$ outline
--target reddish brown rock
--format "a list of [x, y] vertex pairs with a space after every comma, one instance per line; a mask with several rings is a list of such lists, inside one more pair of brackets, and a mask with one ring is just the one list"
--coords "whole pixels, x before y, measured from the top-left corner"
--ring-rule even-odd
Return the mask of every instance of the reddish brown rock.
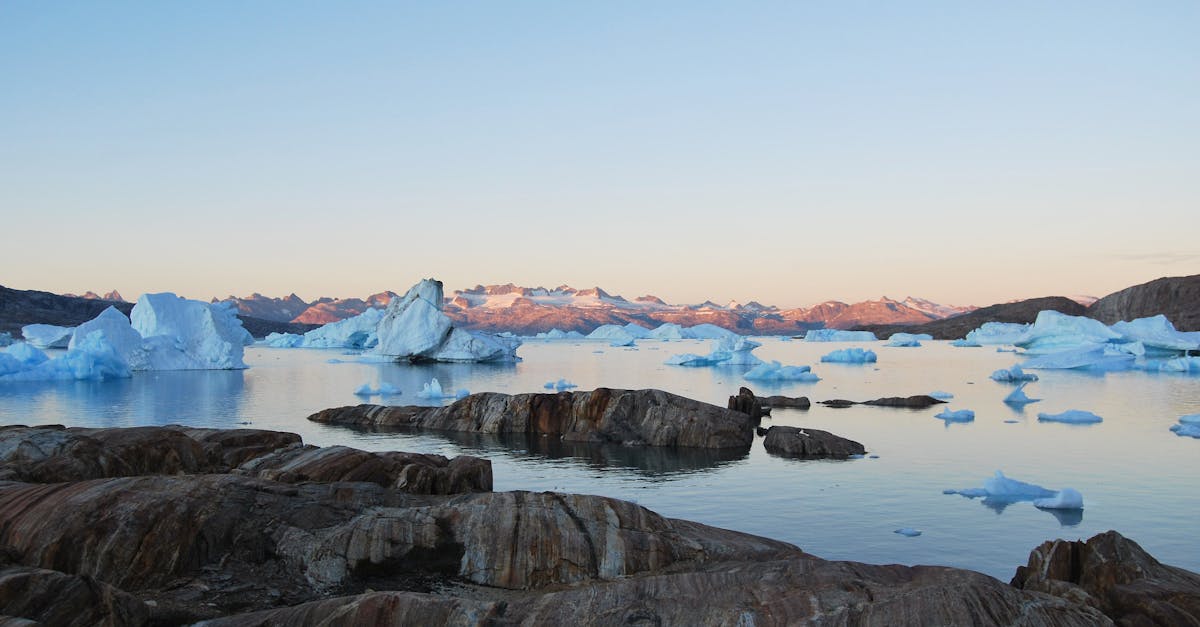
[[599, 388], [592, 391], [508, 395], [496, 393], [473, 394], [445, 407], [391, 407], [364, 405], [327, 409], [310, 416], [310, 421], [371, 429], [409, 428], [497, 434], [508, 433], [557, 436], [567, 441], [657, 446], [711, 448], [747, 448], [752, 441], [754, 421], [746, 414], [657, 390], [622, 390]]
[[490, 460], [467, 456], [461, 456], [450, 459], [440, 455], [394, 452], [373, 453], [342, 446], [323, 447], [306, 446], [285, 448], [247, 461], [233, 471], [238, 474], [288, 483], [313, 482], [364, 481], [417, 494], [448, 494], [491, 491], [493, 482]]
[[[101, 583], [90, 577], [71, 575], [52, 570], [14, 566], [0, 567], [0, 625], [21, 625], [15, 617], [33, 622], [26, 623], [69, 627], [104, 626], [141, 626], [149, 623], [149, 612], [144, 602], [111, 586]], [[5, 616], [14, 617], [6, 622]]]
[[1161, 563], [1133, 541], [1113, 530], [1094, 536], [1085, 542], [1056, 540], [1044, 543], [1031, 552], [1027, 565], [1018, 568], [1011, 585], [1021, 589], [1049, 593], [1079, 604], [1096, 607], [1120, 625], [1200, 626], [1200, 575]]

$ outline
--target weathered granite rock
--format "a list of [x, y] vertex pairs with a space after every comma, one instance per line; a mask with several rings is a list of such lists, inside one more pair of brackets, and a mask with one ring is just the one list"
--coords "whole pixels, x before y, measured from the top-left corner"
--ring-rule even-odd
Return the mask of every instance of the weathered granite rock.
[[1181, 277], [1166, 277], [1124, 289], [1101, 298], [1087, 308], [1086, 315], [1108, 324], [1123, 320], [1130, 320], [1162, 314], [1166, 316], [1179, 331], [1200, 331], [1200, 274]]
[[1200, 626], [1200, 575], [1161, 563], [1134, 542], [1114, 531], [1109, 531], [1094, 536], [1085, 542], [1056, 540], [1044, 543], [1032, 551], [1027, 565], [1018, 568], [1012, 583], [1017, 588], [1056, 595], [1075, 603], [1095, 607], [1121, 625]]
[[411, 626], [438, 625], [470, 626], [499, 625], [509, 624], [503, 618], [506, 608], [505, 602], [476, 600], [409, 592], [371, 592], [358, 595], [320, 600], [289, 607], [236, 615], [196, 623], [195, 627], [353, 627], [369, 625]]
[[810, 408], [811, 403], [808, 397], [791, 397], [775, 395], [760, 399], [763, 406], [773, 408], [792, 408], [806, 410]]
[[149, 612], [144, 602], [124, 592], [86, 576], [69, 575], [58, 571], [20, 566], [0, 567], [0, 625], [16, 625], [15, 620], [4, 620], [3, 616], [18, 617], [34, 622], [26, 623], [62, 626], [139, 626], [148, 624]]
[[923, 409], [947, 402], [927, 395], [915, 395], [907, 397], [886, 397], [859, 402], [842, 399], [834, 399], [820, 402], [821, 404], [832, 408], [843, 408], [855, 405], [862, 405], [914, 409]]
[[409, 428], [486, 433], [519, 433], [556, 436], [568, 441], [607, 442], [636, 445], [712, 448], [743, 448], [749, 446], [753, 438], [754, 420], [746, 414], [657, 390], [622, 390], [599, 388], [592, 391], [566, 391], [555, 394], [542, 393], [511, 395], [492, 393], [473, 394], [445, 407], [392, 407], [365, 405], [327, 409], [310, 416], [309, 421], [372, 429]]
[[767, 432], [763, 444], [768, 453], [781, 456], [808, 459], [828, 458], [845, 459], [853, 455], [860, 455], [866, 452], [862, 444], [821, 430], [783, 426], [772, 426]]
[[449, 459], [439, 455], [398, 452], [373, 453], [342, 446], [323, 447], [306, 446], [285, 448], [250, 460], [237, 467], [233, 473], [288, 483], [351, 481], [364, 481], [417, 494], [448, 494], [491, 491], [493, 482], [490, 460], [468, 456], [461, 456]]
[[737, 395], [730, 396], [728, 400], [727, 408], [731, 410], [740, 412], [748, 415], [758, 423], [762, 417], [770, 416], [770, 408], [765, 408], [750, 389], [741, 386]]

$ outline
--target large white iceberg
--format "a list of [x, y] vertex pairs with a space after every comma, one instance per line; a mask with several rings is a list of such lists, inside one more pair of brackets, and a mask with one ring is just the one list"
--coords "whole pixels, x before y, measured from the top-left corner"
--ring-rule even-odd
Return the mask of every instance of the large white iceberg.
[[0, 353], [0, 382], [7, 381], [88, 380], [98, 380], [108, 378], [124, 378], [130, 376], [130, 369], [106, 340], [102, 331], [94, 331], [79, 340], [76, 347], [52, 359], [38, 349], [23, 342], [16, 342]]
[[534, 337], [536, 339], [548, 339], [552, 340], [561, 339], [583, 339], [586, 337], [577, 331], [562, 331], [556, 328], [552, 328], [550, 331], [537, 333]]
[[261, 344], [275, 348], [296, 348], [304, 345], [304, 336], [299, 334], [272, 332], [265, 337]]
[[869, 363], [873, 363], [877, 361], [877, 356], [875, 352], [870, 350], [865, 350], [861, 348], [853, 347], [833, 351], [821, 357], [821, 362], [832, 363], [850, 363], [854, 364]]
[[606, 324], [598, 327], [584, 337], [587, 339], [606, 340], [614, 340], [614, 339], [631, 337], [631, 335], [623, 326], [614, 324]]
[[1190, 350], [1200, 350], [1200, 332], [1178, 332], [1172, 323], [1164, 316], [1160, 315], [1128, 321], [1119, 321], [1109, 328], [1119, 334], [1126, 340], [1132, 342], [1139, 342], [1146, 348], [1146, 355], [1151, 357], [1166, 356], [1175, 356]]
[[1046, 422], [1056, 422], [1074, 424], [1093, 424], [1102, 422], [1102, 418], [1094, 413], [1082, 410], [1068, 410], [1057, 414], [1043, 413], [1038, 414], [1039, 421]]
[[[384, 309], [368, 308], [360, 314], [341, 320], [329, 323], [305, 333], [300, 346], [308, 348], [342, 348], [363, 349], [372, 348], [378, 344], [377, 328], [384, 317]], [[281, 343], [286, 340], [279, 339]]]
[[46, 324], [31, 324], [22, 327], [21, 332], [26, 342], [38, 348], [66, 348], [69, 344], [75, 328]]
[[130, 321], [134, 330], [143, 338], [150, 355], [150, 369], [161, 370], [222, 369], [246, 369], [243, 359], [243, 348], [252, 338], [242, 325], [232, 304], [224, 302], [210, 303], [182, 298], [170, 293], [142, 294], [131, 312]]
[[933, 339], [931, 335], [927, 334], [893, 333], [889, 338], [886, 346], [893, 347], [921, 347], [921, 340], [928, 341]]
[[786, 381], [791, 382], [815, 382], [821, 379], [813, 372], [809, 366], [783, 366], [779, 361], [773, 361], [758, 366], [745, 373], [744, 378], [751, 381], [778, 382]]
[[806, 332], [804, 337], [804, 341], [811, 342], [866, 342], [877, 341], [878, 338], [872, 332], [864, 331], [848, 331], [836, 329], [813, 329]]
[[150, 361], [143, 337], [131, 326], [130, 319], [114, 307], [110, 306], [103, 311], [97, 317], [78, 326], [68, 346], [69, 351], [80, 348], [85, 338], [97, 331], [101, 331], [105, 340], [114, 350], [120, 359], [132, 370], [149, 370]]
[[737, 333], [709, 323], [703, 323], [689, 327], [684, 327], [682, 331], [683, 339], [719, 339], [737, 337]]
[[442, 282], [432, 279], [425, 279], [408, 290], [404, 297], [392, 299], [376, 329], [378, 343], [372, 352], [377, 355], [400, 360], [420, 361], [475, 362], [505, 362], [518, 361], [516, 351], [520, 344], [519, 339], [469, 331], [453, 327], [451, 320], [442, 312], [443, 294]]
[[673, 323], [664, 323], [650, 331], [649, 339], [666, 340], [677, 340], [684, 339], [683, 326]]
[[1081, 316], [1070, 316], [1056, 311], [1046, 310], [1039, 313], [1033, 324], [1019, 337], [1014, 339], [1012, 344], [1024, 349], [1028, 354], [1042, 354], [1095, 346], [1122, 340], [1121, 334], [1111, 329], [1100, 321]]
[[967, 333], [964, 339], [970, 345], [1008, 345], [1013, 343], [1024, 336], [1029, 329], [1030, 325], [1021, 323], [985, 322], [978, 328]]

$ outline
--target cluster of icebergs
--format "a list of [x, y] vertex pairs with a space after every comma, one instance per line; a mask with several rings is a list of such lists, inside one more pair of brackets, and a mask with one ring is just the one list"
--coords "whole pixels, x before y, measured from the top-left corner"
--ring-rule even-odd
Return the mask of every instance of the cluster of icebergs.
[[516, 350], [522, 342], [511, 335], [495, 335], [456, 328], [442, 310], [443, 284], [433, 279], [425, 279], [412, 287], [403, 297], [394, 298], [386, 309], [368, 309], [361, 314], [314, 329], [302, 335], [273, 333], [264, 340], [264, 344], [278, 348], [335, 348], [368, 349], [371, 355], [396, 360], [447, 362], [517, 362]]
[[[225, 303], [209, 303], [181, 298], [172, 293], [144, 294], [134, 306], [129, 318], [113, 307], [106, 308], [99, 316], [72, 329], [50, 325], [31, 325], [30, 336], [43, 346], [67, 348], [64, 354], [51, 357], [29, 342], [17, 342], [0, 353], [0, 381], [24, 380], [78, 380], [128, 377], [133, 371], [232, 369], [246, 368], [243, 358], [243, 348], [254, 340], [242, 326], [232, 306]], [[63, 335], [70, 335], [64, 346]]]
[[690, 353], [674, 355], [667, 360], [665, 364], [692, 367], [701, 367], [721, 365], [748, 365], [753, 366], [761, 364], [762, 360], [751, 354], [753, 350], [761, 346], [761, 343], [731, 333], [714, 341], [712, 351], [706, 355], [698, 355]]

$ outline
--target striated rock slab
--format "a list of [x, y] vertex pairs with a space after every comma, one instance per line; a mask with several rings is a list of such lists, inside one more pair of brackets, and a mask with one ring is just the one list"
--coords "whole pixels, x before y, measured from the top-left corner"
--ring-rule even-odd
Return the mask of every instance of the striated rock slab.
[[1179, 331], [1200, 331], [1200, 274], [1181, 277], [1164, 277], [1143, 284], [1130, 287], [1108, 295], [1091, 304], [1085, 314], [1106, 324], [1163, 314], [1170, 320]]
[[811, 407], [811, 403], [808, 397], [803, 396], [799, 397], [790, 397], [777, 395], [761, 398], [762, 406], [772, 408], [792, 408], [806, 410]]
[[[149, 612], [144, 602], [124, 592], [86, 576], [69, 575], [58, 571], [18, 566], [0, 567], [0, 625], [36, 624], [86, 627], [95, 625], [114, 626], [141, 626], [149, 623]], [[5, 620], [5, 616], [22, 618], [33, 622], [25, 623], [15, 622], [16, 619]]]
[[592, 391], [566, 391], [555, 394], [542, 393], [511, 395], [496, 393], [473, 394], [445, 407], [392, 407], [365, 405], [327, 409], [308, 417], [316, 422], [375, 429], [410, 428], [483, 433], [519, 433], [558, 436], [567, 441], [606, 442], [635, 445], [710, 448], [748, 448], [753, 438], [754, 420], [746, 414], [657, 390], [623, 390], [598, 388]]
[[449, 494], [492, 491], [493, 482], [491, 461], [469, 456], [461, 456], [450, 459], [440, 455], [394, 452], [374, 453], [341, 446], [324, 447], [307, 446], [284, 448], [250, 460], [237, 467], [233, 473], [288, 483], [313, 482], [364, 481], [417, 494]]
[[767, 430], [764, 440], [764, 447], [768, 453], [780, 456], [807, 459], [818, 459], [822, 458], [845, 459], [853, 455], [860, 455], [866, 452], [862, 444], [822, 430], [782, 426], [772, 426]]
[[844, 408], [856, 405], [863, 405], [885, 407], [913, 409], [923, 409], [945, 403], [945, 401], [926, 395], [915, 395], [907, 397], [887, 397], [860, 402], [841, 399], [834, 399], [820, 402], [820, 404], [833, 408]]
[[1121, 625], [1200, 626], [1200, 575], [1161, 563], [1133, 541], [1113, 530], [1094, 536], [1085, 542], [1057, 540], [1044, 543], [1031, 552], [1027, 565], [1018, 568], [1011, 585], [1021, 589], [1052, 594], [1078, 604], [1097, 608]]

